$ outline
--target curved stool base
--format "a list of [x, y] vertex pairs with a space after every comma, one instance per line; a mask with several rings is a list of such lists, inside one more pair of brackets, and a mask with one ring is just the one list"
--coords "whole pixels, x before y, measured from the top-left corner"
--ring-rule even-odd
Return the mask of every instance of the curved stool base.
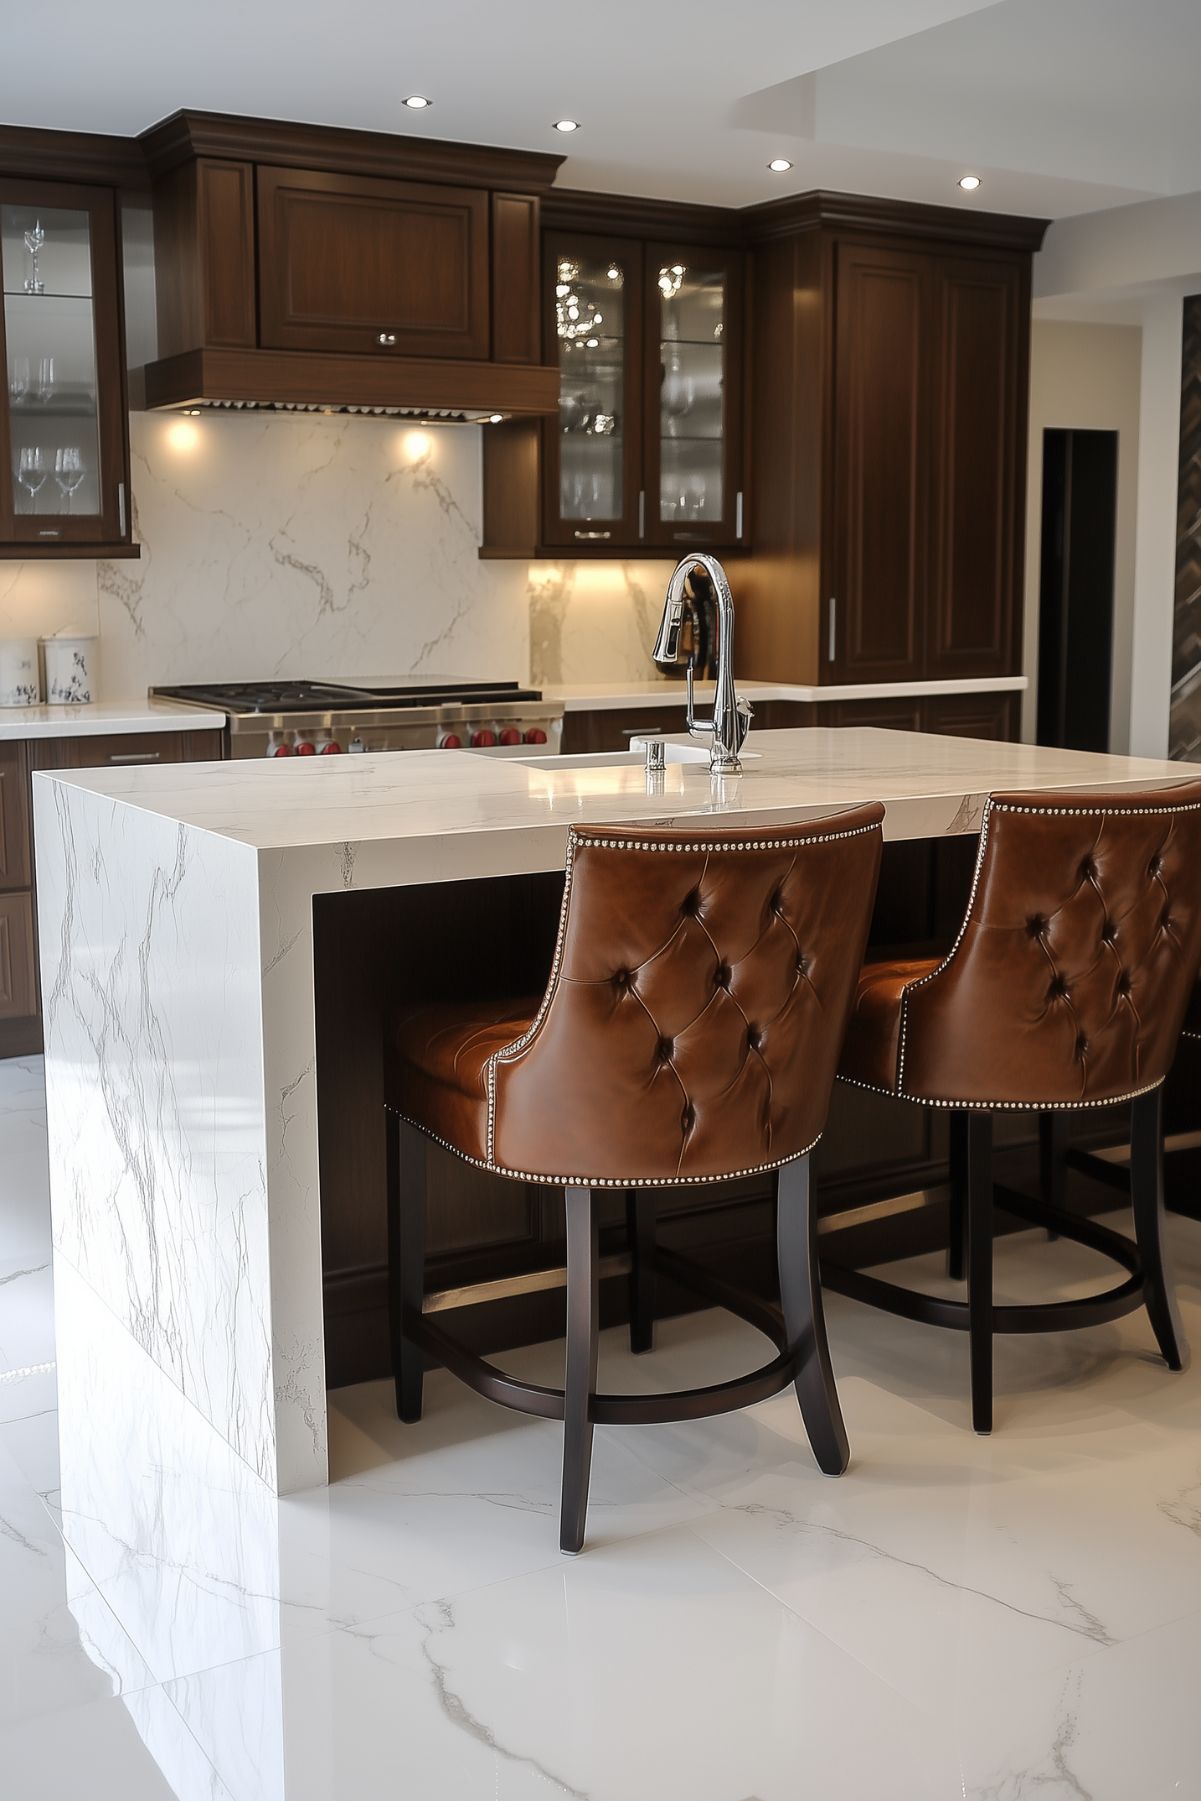
[[[773, 1396], [795, 1382], [806, 1359], [806, 1351], [790, 1351], [782, 1314], [756, 1297], [672, 1253], [655, 1252], [654, 1268], [712, 1299], [770, 1338], [780, 1354], [752, 1372], [721, 1383], [652, 1395], [592, 1394], [587, 1414], [594, 1424], [658, 1424], [697, 1420], [737, 1410]], [[407, 1312], [405, 1318], [405, 1335], [471, 1388], [492, 1401], [511, 1409], [551, 1419], [564, 1420], [564, 1390], [525, 1382], [465, 1348], [427, 1316]]]

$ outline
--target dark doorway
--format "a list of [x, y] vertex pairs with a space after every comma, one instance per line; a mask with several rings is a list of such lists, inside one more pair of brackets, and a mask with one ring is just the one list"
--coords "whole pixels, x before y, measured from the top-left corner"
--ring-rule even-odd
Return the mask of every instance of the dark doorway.
[[1109, 744], [1118, 440], [1117, 431], [1049, 429], [1044, 432], [1037, 727], [1039, 744], [1105, 752]]

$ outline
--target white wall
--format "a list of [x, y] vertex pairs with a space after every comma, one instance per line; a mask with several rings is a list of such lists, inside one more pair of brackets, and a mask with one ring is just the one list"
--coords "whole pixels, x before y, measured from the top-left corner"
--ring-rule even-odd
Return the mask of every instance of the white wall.
[[1134, 609], [1139, 461], [1139, 422], [1142, 340], [1138, 327], [1043, 321], [1036, 318], [1032, 326], [1025, 568], [1024, 669], [1031, 683], [1023, 699], [1023, 737], [1034, 739], [1037, 707], [1039, 578], [1044, 430], [1051, 428], [1111, 430], [1119, 433], [1115, 552], [1113, 673], [1111, 692], [1110, 748], [1124, 752], [1129, 744], [1131, 652]]

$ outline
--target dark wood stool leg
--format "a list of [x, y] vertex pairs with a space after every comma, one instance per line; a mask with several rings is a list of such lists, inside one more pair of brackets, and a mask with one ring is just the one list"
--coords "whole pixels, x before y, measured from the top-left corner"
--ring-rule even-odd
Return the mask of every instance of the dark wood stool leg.
[[591, 1189], [569, 1186], [565, 1191], [567, 1262], [567, 1335], [564, 1404], [564, 1433], [560, 1544], [562, 1551], [573, 1554], [580, 1550], [584, 1539], [593, 1435], [591, 1404], [595, 1390], [598, 1359], [598, 1221]]
[[969, 1116], [963, 1109], [951, 1112], [949, 1124], [949, 1229], [947, 1271], [951, 1279], [961, 1281], [965, 1278], [967, 1153]]
[[1134, 1100], [1131, 1109], [1131, 1191], [1136, 1236], [1143, 1268], [1145, 1303], [1160, 1350], [1170, 1370], [1182, 1370], [1188, 1363], [1188, 1347], [1184, 1337], [1162, 1238], [1164, 1214], [1163, 1181], [1163, 1091], [1162, 1086]]
[[420, 1314], [424, 1295], [426, 1184], [426, 1140], [422, 1134], [392, 1111], [386, 1111], [389, 1278], [389, 1319], [397, 1416], [403, 1421], [413, 1424], [422, 1414], [423, 1365], [421, 1349], [404, 1333], [405, 1310]]
[[654, 1305], [655, 1195], [649, 1188], [626, 1190], [627, 1239], [631, 1263], [629, 1289], [629, 1339], [631, 1352], [647, 1353], [653, 1348]]
[[[1067, 1190], [1067, 1154], [1069, 1134], [1069, 1115], [1063, 1110], [1051, 1110], [1041, 1114], [1039, 1121], [1040, 1196], [1043, 1201], [1061, 1210], [1065, 1207]], [[1047, 1239], [1053, 1242], [1060, 1236], [1053, 1228], [1047, 1228]]]
[[781, 1304], [790, 1348], [803, 1354], [794, 1383], [803, 1421], [818, 1465], [825, 1474], [840, 1475], [849, 1465], [850, 1451], [829, 1352], [823, 1310], [817, 1238], [817, 1220], [813, 1197], [808, 1156], [784, 1164], [777, 1176], [777, 1240]]
[[981, 1434], [992, 1431], [993, 1401], [993, 1219], [992, 1118], [989, 1112], [975, 1111], [968, 1114], [966, 1203], [967, 1223], [967, 1264], [972, 1417], [973, 1429]]

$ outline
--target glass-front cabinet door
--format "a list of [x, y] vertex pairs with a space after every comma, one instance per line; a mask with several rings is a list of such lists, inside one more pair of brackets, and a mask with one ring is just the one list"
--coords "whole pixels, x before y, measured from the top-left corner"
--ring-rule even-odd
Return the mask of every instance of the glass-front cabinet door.
[[0, 345], [6, 380], [0, 396], [0, 538], [11, 548], [117, 544], [127, 537], [125, 404], [113, 193], [108, 190], [32, 183], [0, 183], [0, 258], [3, 292]]
[[559, 414], [547, 432], [549, 454], [545, 457], [544, 532], [548, 544], [595, 549], [638, 542], [641, 477], [641, 397], [642, 246], [632, 241], [555, 235], [547, 239], [547, 281], [552, 300], [549, 316], [549, 343], [560, 372]]
[[741, 260], [737, 252], [664, 244], [646, 245], [647, 321], [645, 419], [645, 535], [649, 541], [702, 547], [735, 544], [742, 536], [740, 371], [736, 360], [741, 356]]

